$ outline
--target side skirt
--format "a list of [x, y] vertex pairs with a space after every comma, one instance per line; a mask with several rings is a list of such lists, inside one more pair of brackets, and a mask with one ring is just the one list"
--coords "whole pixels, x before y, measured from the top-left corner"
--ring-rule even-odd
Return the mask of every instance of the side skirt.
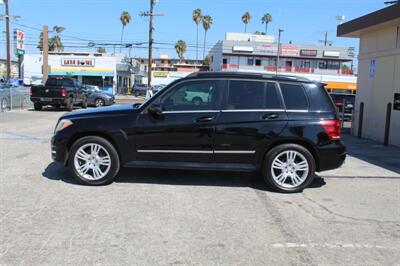
[[149, 161], [132, 161], [125, 164], [124, 163], [124, 167], [137, 168], [148, 168], [167, 169], [171, 169], [194, 170], [200, 170], [223, 171], [229, 171], [250, 172], [256, 172], [261, 168], [257, 165], [249, 164], [238, 164], [216, 163], [206, 163], [184, 162], [171, 162]]

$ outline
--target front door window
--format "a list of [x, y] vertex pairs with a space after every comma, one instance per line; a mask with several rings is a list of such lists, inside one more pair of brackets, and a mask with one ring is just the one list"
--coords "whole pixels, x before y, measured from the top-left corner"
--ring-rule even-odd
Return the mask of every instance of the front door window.
[[158, 103], [163, 109], [165, 111], [192, 111], [211, 110], [215, 110], [217, 103], [217, 88], [219, 81], [214, 81], [198, 81], [188, 82], [177, 86], [165, 95], [161, 97]]

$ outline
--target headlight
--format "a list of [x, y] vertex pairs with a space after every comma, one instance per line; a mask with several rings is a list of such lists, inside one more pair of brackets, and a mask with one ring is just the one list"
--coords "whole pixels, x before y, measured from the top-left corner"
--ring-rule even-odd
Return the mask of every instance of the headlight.
[[64, 129], [74, 124], [73, 123], [73, 122], [67, 119], [62, 119], [57, 125], [54, 132], [55, 133]]

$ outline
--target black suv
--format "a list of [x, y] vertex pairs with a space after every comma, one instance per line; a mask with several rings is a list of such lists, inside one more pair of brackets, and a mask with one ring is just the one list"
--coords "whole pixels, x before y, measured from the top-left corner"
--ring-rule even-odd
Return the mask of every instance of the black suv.
[[[94, 185], [104, 185], [112, 182], [121, 167], [148, 168], [198, 169], [252, 172], [260, 171], [264, 178], [274, 189], [284, 192], [300, 191], [309, 185], [314, 176], [314, 172], [333, 169], [341, 166], [346, 156], [346, 149], [340, 138], [340, 124], [335, 106], [322, 84], [299, 78], [256, 74], [215, 72], [204, 72], [190, 75], [172, 83], [155, 96], [139, 106], [123, 106], [76, 112], [62, 116], [57, 124], [52, 142], [52, 155], [54, 160], [68, 165], [73, 176], [83, 184]], [[190, 101], [196, 91], [203, 100], [200, 102]]]

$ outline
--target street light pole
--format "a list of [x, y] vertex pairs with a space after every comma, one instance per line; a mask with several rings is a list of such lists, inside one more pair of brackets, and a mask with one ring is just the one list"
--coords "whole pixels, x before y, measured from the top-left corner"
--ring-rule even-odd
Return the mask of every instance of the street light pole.
[[276, 70], [276, 75], [278, 75], [278, 71], [280, 58], [281, 48], [281, 34], [284, 30], [283, 29], [279, 29], [278, 32], [279, 32], [278, 35], [278, 42], [277, 53]]
[[11, 76], [11, 60], [10, 41], [10, 22], [9, 9], [8, 0], [5, 0], [5, 4], [6, 20], [6, 32], [7, 50], [7, 80], [9, 80]]
[[45, 25], [43, 27], [43, 39], [42, 43], [43, 65], [43, 76], [42, 81], [44, 85], [46, 81], [47, 81], [49, 72], [49, 70], [48, 65], [49, 67], [48, 60], [48, 27], [49, 26]]
[[150, 97], [151, 95], [151, 89], [152, 69], [152, 55], [153, 35], [153, 12], [154, 8], [155, 0], [150, 0], [150, 4], [149, 23], [149, 42], [148, 61], [148, 86], [147, 90], [146, 97]]

